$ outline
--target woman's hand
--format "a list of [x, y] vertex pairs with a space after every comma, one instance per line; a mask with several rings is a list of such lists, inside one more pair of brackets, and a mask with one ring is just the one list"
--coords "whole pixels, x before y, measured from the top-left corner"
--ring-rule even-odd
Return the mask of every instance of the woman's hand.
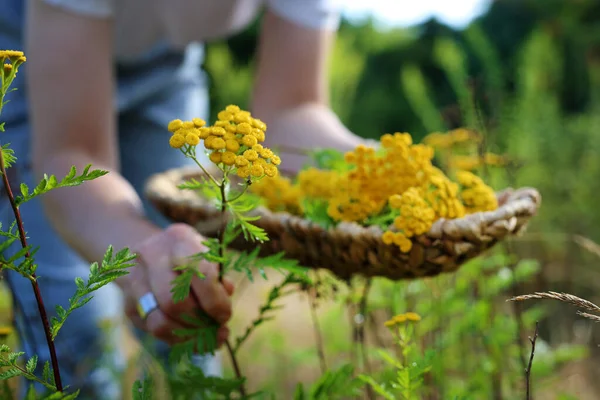
[[[228, 338], [229, 331], [226, 325], [232, 314], [231, 299], [234, 284], [224, 279], [221, 284], [218, 278], [219, 274], [217, 265], [206, 261], [192, 261], [197, 264], [198, 271], [204, 275], [204, 279], [195, 277], [192, 281], [189, 297], [183, 301], [174, 303], [171, 292], [172, 284], [178, 273], [172, 268], [191, 262], [189, 257], [207, 250], [203, 244], [204, 238], [191, 227], [184, 224], [173, 224], [165, 230], [132, 247], [132, 251], [138, 255], [138, 263], [127, 276], [119, 278], [118, 283], [122, 289], [125, 297], [125, 312], [135, 326], [149, 333], [153, 336], [171, 345], [187, 339], [173, 334], [174, 329], [193, 328], [182, 318], [183, 314], [192, 315], [198, 310], [202, 310], [220, 324], [217, 337], [217, 342], [219, 346]], [[138, 311], [138, 300], [147, 293], [152, 293], [159, 307], [149, 312], [144, 320]]]
[[315, 29], [300, 26], [270, 11], [266, 12], [260, 37], [255, 83], [253, 88], [252, 105], [252, 113], [267, 124], [266, 146], [278, 152], [283, 160], [280, 171], [288, 175], [294, 175], [308, 159], [300, 153], [321, 148], [328, 148], [344, 151], [353, 150], [358, 144], [367, 144], [365, 140], [354, 134], [344, 126], [330, 107], [328, 97], [329, 87], [328, 74], [329, 56], [336, 31], [325, 27]]

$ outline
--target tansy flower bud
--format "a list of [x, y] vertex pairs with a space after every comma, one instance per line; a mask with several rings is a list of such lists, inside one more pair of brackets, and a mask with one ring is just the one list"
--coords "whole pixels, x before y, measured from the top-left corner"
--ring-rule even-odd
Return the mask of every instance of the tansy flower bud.
[[257, 128], [263, 131], [266, 131], [267, 127], [265, 123], [259, 119], [254, 118], [251, 122], [252, 122], [252, 126], [255, 128]]
[[229, 105], [225, 108], [225, 112], [226, 111], [230, 113], [236, 113], [240, 111], [240, 108], [236, 105]]
[[245, 157], [241, 156], [236, 156], [235, 160], [235, 164], [237, 167], [241, 167], [248, 166], [249, 164], [249, 162]]
[[245, 151], [244, 150], [243, 156], [249, 161], [255, 161], [257, 158], [258, 160], [258, 155], [256, 151], [250, 149]]
[[245, 122], [238, 124], [236, 129], [237, 133], [244, 135], [247, 135], [251, 133], [253, 128], [252, 127], [251, 125]]
[[225, 140], [224, 140], [220, 137], [216, 137], [211, 141], [212, 149], [219, 150], [223, 149], [226, 147]]
[[211, 128], [211, 134], [215, 136], [219, 136], [220, 137], [225, 135], [226, 133], [225, 129], [221, 127], [216, 126]]
[[255, 164], [254, 166], [253, 164], [250, 170], [251, 175], [255, 177], [260, 177], [264, 175], [264, 169], [261, 165]]
[[226, 122], [233, 120], [233, 115], [231, 112], [225, 111], [220, 111], [217, 116], [220, 121], [228, 121]]
[[242, 178], [246, 178], [250, 176], [250, 168], [247, 166], [243, 166], [245, 167], [238, 167], [236, 172], [238, 176]]
[[257, 144], [257, 140], [254, 136], [248, 135], [247, 135], [242, 138], [242, 144], [248, 147], [251, 147]]
[[169, 140], [170, 147], [177, 148], [177, 149], [182, 147], [185, 143], [185, 138], [183, 135], [177, 134], [173, 134]]
[[269, 177], [273, 177], [277, 176], [278, 172], [277, 168], [273, 165], [272, 164], [268, 164], [264, 166], [264, 171], [265, 175]]
[[200, 118], [193, 118], [192, 121], [195, 126], [199, 128], [202, 127], [204, 127], [206, 125], [206, 121]]
[[186, 143], [190, 145], [191, 146], [195, 146], [199, 144], [200, 142], [200, 138], [195, 134], [190, 132], [190, 133], [187, 134], [185, 138]]
[[236, 157], [236, 156], [233, 152], [227, 151], [223, 153], [221, 159], [224, 164], [230, 166], [230, 165], [234, 165]]
[[168, 125], [168, 130], [173, 133], [182, 128], [183, 128], [183, 121], [179, 119], [174, 119], [176, 120], [172, 120]]
[[239, 143], [234, 139], [226, 139], [226, 150], [230, 151], [236, 154], [240, 147]]
[[213, 152], [209, 155], [209, 159], [215, 164], [219, 164], [221, 161], [222, 153], [218, 152]]

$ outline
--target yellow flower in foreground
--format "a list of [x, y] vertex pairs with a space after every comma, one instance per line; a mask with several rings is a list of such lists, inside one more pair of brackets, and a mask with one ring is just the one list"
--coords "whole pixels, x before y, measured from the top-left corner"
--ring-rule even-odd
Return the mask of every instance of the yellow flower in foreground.
[[419, 314], [412, 312], [408, 312], [403, 314], [399, 314], [393, 317], [389, 320], [383, 324], [387, 327], [393, 327], [407, 322], [411, 323], [412, 322], [418, 322], [421, 320], [421, 316]]
[[25, 57], [23, 52], [22, 51], [12, 50], [0, 50], [0, 60], [7, 59], [8, 59], [14, 62], [15, 61], [24, 62], [26, 61], [26, 57]]
[[278, 175], [278, 166], [282, 161], [273, 151], [260, 144], [265, 141], [266, 124], [262, 121], [253, 117], [250, 112], [242, 110], [237, 106], [231, 104], [218, 113], [218, 119], [213, 126], [205, 126], [207, 122], [200, 118], [194, 118], [190, 121], [184, 121], [177, 119], [170, 121], [166, 129], [172, 133], [169, 143], [171, 147], [179, 149], [187, 155], [195, 154], [195, 147], [202, 144], [207, 151], [211, 161], [224, 171], [234, 173], [243, 178], [251, 177], [253, 182], [266, 177], [274, 177]]

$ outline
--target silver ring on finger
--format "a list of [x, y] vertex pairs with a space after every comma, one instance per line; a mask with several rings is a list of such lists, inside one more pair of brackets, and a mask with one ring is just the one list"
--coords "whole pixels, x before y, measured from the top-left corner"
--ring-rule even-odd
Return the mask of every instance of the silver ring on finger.
[[142, 320], [146, 320], [149, 314], [153, 311], [158, 309], [158, 303], [155, 296], [152, 292], [148, 292], [141, 296], [138, 300], [137, 305], [137, 309], [138, 313]]

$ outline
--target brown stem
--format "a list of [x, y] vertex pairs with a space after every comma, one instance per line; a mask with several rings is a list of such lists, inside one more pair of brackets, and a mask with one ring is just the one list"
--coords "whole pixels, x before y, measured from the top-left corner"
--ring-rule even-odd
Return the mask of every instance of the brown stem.
[[[225, 236], [227, 212], [227, 201], [225, 189], [225, 178], [219, 185], [221, 197], [221, 210], [222, 223], [218, 238], [220, 247], [219, 248], [219, 256], [222, 260], [224, 256], [225, 246]], [[228, 339], [226, 339], [225, 343], [237, 378], [241, 380], [243, 377], [232, 346]], [[219, 281], [222, 282], [224, 274], [224, 267], [223, 262], [219, 262]], [[239, 391], [244, 399], [246, 396], [246, 391], [243, 382], [240, 384]]]
[[[327, 372], [327, 367], [325, 354], [324, 347], [324, 343], [316, 311], [316, 289], [314, 289], [314, 293], [310, 293], [310, 291], [307, 291], [314, 331], [317, 347], [317, 351], [319, 359], [321, 371], [323, 375]], [[315, 294], [315, 297], [312, 295]]]
[[[226, 340], [225, 344], [227, 349], [230, 356], [231, 361], [237, 378], [241, 380], [243, 377], [233, 349], [229, 340]], [[246, 392], [245, 387], [243, 383], [242, 384], [241, 382], [239, 390], [241, 395], [242, 395], [242, 399], [246, 397]]]
[[531, 351], [529, 359], [528, 365], [525, 371], [526, 381], [526, 400], [532, 400], [531, 393], [530, 383], [531, 379], [531, 371], [535, 350], [536, 341], [538, 336], [538, 322], [536, 321], [534, 336], [529, 338], [531, 345]]
[[[47, 343], [50, 355], [54, 378], [57, 391], [62, 392], [63, 389], [55, 346], [52, 336], [47, 313], [43, 301], [36, 274], [33, 272], [30, 279], [36, 300], [40, 317], [43, 325]], [[24, 249], [28, 246], [22, 218], [10, 185], [6, 172], [4, 160], [2, 152], [0, 150], [0, 171], [5, 189], [10, 202], [13, 213], [15, 217], [18, 228], [21, 244]], [[25, 255], [26, 259], [31, 259], [31, 255], [28, 250]]]

